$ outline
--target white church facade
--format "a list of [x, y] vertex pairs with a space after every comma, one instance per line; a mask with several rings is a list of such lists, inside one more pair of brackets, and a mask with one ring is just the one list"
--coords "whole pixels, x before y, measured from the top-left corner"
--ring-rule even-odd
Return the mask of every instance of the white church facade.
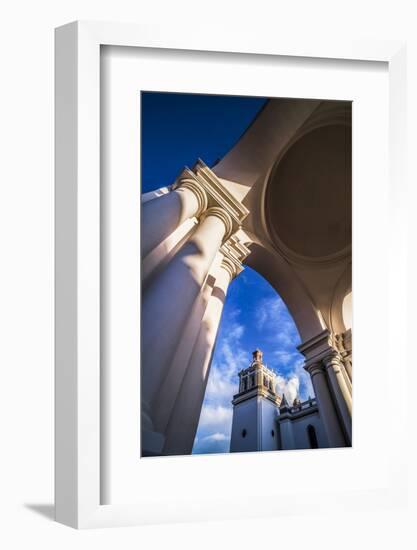
[[321, 418], [316, 398], [310, 398], [302, 403], [297, 397], [290, 406], [285, 395], [278, 395], [276, 388], [276, 374], [263, 363], [263, 353], [256, 349], [253, 353], [253, 359], [249, 367], [239, 372], [239, 392], [232, 398], [233, 412], [230, 452], [242, 452], [326, 448], [329, 444]]

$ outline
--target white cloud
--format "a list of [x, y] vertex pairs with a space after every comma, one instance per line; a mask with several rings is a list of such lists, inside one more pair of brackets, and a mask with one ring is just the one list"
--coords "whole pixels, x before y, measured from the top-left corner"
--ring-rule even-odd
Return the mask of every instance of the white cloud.
[[232, 411], [231, 407], [225, 407], [221, 405], [213, 406], [209, 405], [205, 405], [202, 409], [199, 425], [201, 427], [223, 427], [231, 423], [232, 415]]
[[230, 437], [224, 434], [216, 432], [198, 440], [194, 442], [193, 450], [193, 454], [223, 453], [229, 452], [230, 444]]
[[276, 389], [277, 393], [281, 395], [284, 394], [289, 404], [291, 405], [296, 397], [298, 397], [299, 393], [300, 382], [298, 376], [294, 375], [289, 378], [285, 378], [279, 374], [277, 377]]
[[256, 312], [256, 320], [258, 327], [259, 330], [263, 330], [268, 319], [268, 313], [266, 309], [262, 307], [260, 307]]
[[304, 369], [304, 359], [299, 352], [289, 352], [281, 350], [278, 350], [274, 352], [273, 356], [276, 361], [276, 366], [277, 370], [285, 373], [285, 378], [281, 376], [281, 377], [285, 382], [284, 387], [281, 381], [279, 384], [281, 394], [284, 388], [282, 387], [289, 388], [285, 390], [287, 399], [290, 403], [294, 398], [294, 395], [297, 391], [299, 399], [305, 400], [310, 396], [314, 396], [314, 393], [310, 376]]
[[223, 433], [217, 432], [212, 434], [211, 434], [201, 439], [201, 441], [229, 441], [229, 437]]
[[214, 401], [229, 402], [238, 389], [237, 377], [235, 376], [236, 380], [234, 381], [224, 375], [218, 367], [213, 365], [208, 382], [205, 396], [207, 401]]
[[293, 376], [287, 381], [285, 393], [286, 391], [286, 397], [289, 403], [292, 404], [297, 397], [299, 397], [300, 380], [299, 380], [298, 376]]
[[298, 354], [297, 354], [282, 350], [276, 350], [273, 354], [277, 361], [279, 365], [286, 366], [295, 358], [298, 358]]
[[282, 316], [287, 314], [287, 309], [284, 303], [278, 295], [271, 298], [266, 298], [261, 301], [256, 312], [256, 319], [259, 329], [262, 330], [265, 328], [269, 329], [272, 324], [275, 327], [277, 323], [281, 323], [282, 319]]
[[258, 330], [265, 331], [265, 337], [268, 341], [273, 342], [287, 349], [292, 349], [300, 343], [299, 335], [295, 325], [285, 304], [279, 296], [272, 297], [261, 300], [255, 315]]
[[289, 404], [292, 404], [295, 398], [298, 397], [303, 401], [314, 396], [314, 392], [309, 374], [303, 369], [303, 362], [302, 360], [296, 363], [292, 371], [285, 377], [281, 375], [277, 375], [276, 392], [281, 395], [284, 394]]

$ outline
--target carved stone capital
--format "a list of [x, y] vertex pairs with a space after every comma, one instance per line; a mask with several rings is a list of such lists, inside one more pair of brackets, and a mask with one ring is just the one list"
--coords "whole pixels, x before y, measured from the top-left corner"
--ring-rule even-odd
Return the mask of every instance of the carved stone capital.
[[230, 280], [233, 280], [238, 274], [242, 272], [243, 268], [240, 264], [232, 260], [228, 257], [224, 256], [221, 263], [221, 267], [227, 271], [230, 277]]
[[227, 211], [220, 207], [213, 206], [209, 208], [202, 213], [200, 220], [201, 222], [205, 219], [210, 216], [219, 218], [223, 223], [225, 227], [225, 235], [222, 242], [224, 242], [231, 236], [233, 229], [233, 225], [231, 217]]
[[305, 366], [304, 364], [304, 369], [310, 374], [311, 378], [319, 374], [324, 374], [325, 370], [324, 366], [321, 361], [306, 361]]
[[336, 342], [337, 348], [343, 360], [351, 361], [352, 351], [352, 334], [351, 329], [349, 329], [343, 333], [341, 333], [336, 335]]
[[183, 177], [180, 178], [175, 188], [177, 190], [187, 189], [193, 192], [197, 200], [198, 204], [198, 209], [195, 215], [198, 219], [208, 206], [208, 197], [206, 192], [202, 186], [198, 182], [195, 178], [193, 173], [189, 170], [189, 175], [186, 170], [183, 173]]
[[340, 372], [341, 370], [341, 362], [342, 360], [339, 354], [336, 350], [333, 350], [323, 357], [322, 361], [325, 366], [328, 370], [332, 369], [336, 374]]
[[222, 267], [228, 271], [232, 280], [243, 270], [242, 262], [250, 254], [250, 249], [243, 244], [237, 235], [233, 235], [224, 243], [220, 250], [223, 256]]
[[331, 334], [328, 329], [324, 329], [323, 331], [318, 334], [307, 341], [298, 346], [298, 350], [306, 357], [306, 362], [319, 362], [327, 355], [335, 351], [333, 343], [333, 338]]
[[203, 161], [199, 159], [192, 170], [186, 167], [177, 179], [172, 188], [174, 190], [183, 187], [192, 190], [196, 195], [200, 206], [197, 217], [201, 216], [205, 210], [213, 208], [219, 208], [225, 211], [231, 220], [232, 228], [229, 236], [240, 228], [243, 221], [249, 213], [248, 209], [237, 199], [233, 196], [223, 183]]

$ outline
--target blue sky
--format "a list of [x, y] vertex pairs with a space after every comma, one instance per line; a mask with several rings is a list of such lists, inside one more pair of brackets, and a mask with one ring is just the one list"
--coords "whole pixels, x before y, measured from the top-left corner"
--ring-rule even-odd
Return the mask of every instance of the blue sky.
[[[300, 341], [296, 327], [285, 305], [273, 288], [255, 271], [248, 267], [231, 283], [224, 309], [193, 452], [198, 453], [228, 452], [231, 428], [232, 412], [231, 400], [237, 389], [238, 371], [249, 366], [252, 351], [258, 347], [264, 351], [264, 362], [277, 373], [279, 393], [285, 392], [288, 399], [293, 400], [298, 393], [302, 400], [313, 394], [309, 377], [302, 368], [303, 359], [296, 349]], [[211, 167], [232, 148], [266, 102], [266, 98], [258, 98], [143, 92], [141, 97], [142, 107], [142, 164], [141, 169], [142, 193], [171, 184], [185, 165], [192, 166], [199, 157]]]
[[178, 174], [185, 165], [192, 167], [199, 157], [211, 167], [230, 150], [266, 102], [265, 98], [166, 93], [142, 92], [141, 96], [142, 140], [142, 164], [141, 169], [142, 193], [172, 184]]

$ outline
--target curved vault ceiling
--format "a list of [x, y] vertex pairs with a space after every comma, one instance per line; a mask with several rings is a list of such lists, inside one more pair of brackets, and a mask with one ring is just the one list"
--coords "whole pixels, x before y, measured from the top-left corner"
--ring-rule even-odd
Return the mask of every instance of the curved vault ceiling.
[[271, 234], [277, 245], [281, 242], [289, 249], [299, 255], [315, 259], [339, 253], [351, 243], [351, 127], [341, 125], [332, 125], [318, 128], [301, 137], [286, 153], [273, 171], [268, 186], [266, 197], [267, 220]]

